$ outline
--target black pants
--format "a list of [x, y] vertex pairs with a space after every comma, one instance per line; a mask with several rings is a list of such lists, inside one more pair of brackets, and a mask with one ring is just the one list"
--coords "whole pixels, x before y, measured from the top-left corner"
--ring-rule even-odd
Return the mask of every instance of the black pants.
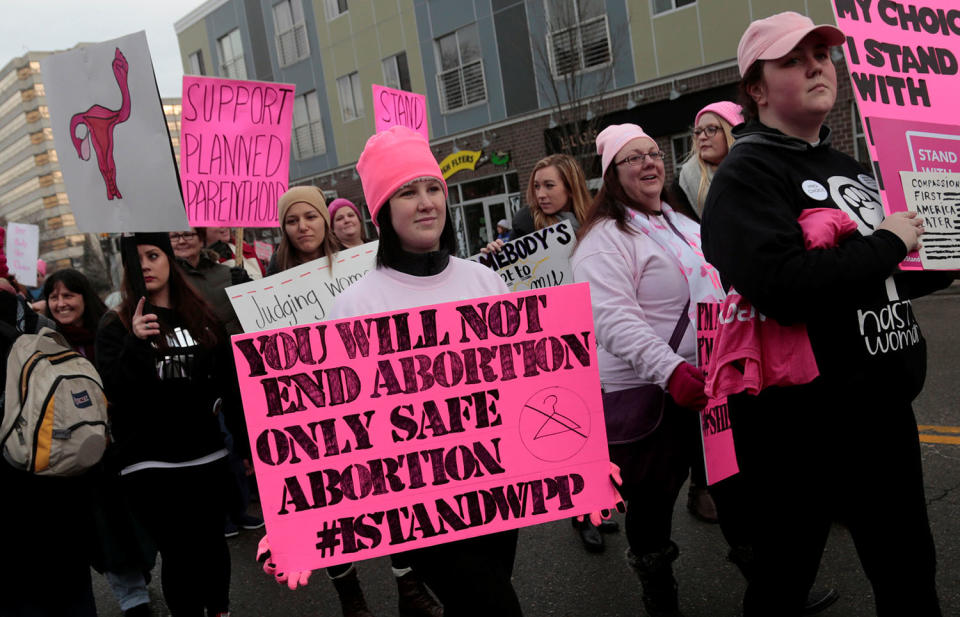
[[511, 579], [519, 531], [512, 530], [405, 552], [406, 561], [437, 596], [443, 605], [445, 617], [520, 617], [522, 613]]
[[926, 510], [917, 427], [911, 406], [868, 393], [840, 391], [818, 380], [806, 386], [765, 390], [758, 398], [742, 395], [730, 398], [730, 412], [742, 483], [740, 514], [751, 535], [756, 565], [744, 599], [745, 617], [798, 616], [815, 579], [832, 520], [838, 520], [848, 526], [865, 572], [873, 587], [878, 617], [937, 617], [941, 615], [935, 587], [935, 553]]
[[629, 546], [635, 555], [639, 556], [663, 550], [670, 543], [673, 511], [680, 489], [685, 481], [695, 452], [695, 444], [689, 437], [697, 429], [699, 417], [695, 412], [678, 407], [668, 395], [662, 420], [654, 432], [641, 440], [630, 444], [610, 446], [611, 461], [620, 466], [623, 479], [622, 496], [626, 502], [625, 530]]
[[206, 464], [172, 469], [146, 469], [123, 476], [122, 480], [134, 513], [154, 540], [162, 558], [161, 582], [165, 601], [173, 617], [203, 617], [205, 608], [209, 614], [228, 611], [229, 607], [230, 557], [222, 529], [232, 480], [227, 458]]

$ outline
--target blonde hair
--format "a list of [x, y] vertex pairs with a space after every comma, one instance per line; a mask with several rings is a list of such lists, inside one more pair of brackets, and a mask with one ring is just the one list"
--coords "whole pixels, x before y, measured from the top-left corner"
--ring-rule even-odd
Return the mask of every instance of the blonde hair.
[[526, 195], [529, 207], [532, 213], [536, 230], [558, 223], [561, 219], [555, 215], [548, 215], [544, 213], [537, 202], [536, 193], [534, 186], [537, 171], [551, 166], [556, 168], [569, 195], [569, 200], [568, 204], [578, 223], [582, 224], [586, 217], [587, 210], [591, 201], [584, 174], [580, 166], [574, 158], [565, 154], [553, 154], [538, 161], [531, 172]]
[[[702, 213], [707, 195], [712, 179], [712, 175], [718, 166], [706, 162], [699, 156], [699, 140], [693, 135], [692, 142], [691, 152], [687, 160], [695, 156], [697, 160], [700, 171], [700, 179], [697, 194], [697, 204], [694, 205], [696, 211]], [[732, 133], [732, 125], [726, 120], [717, 114], [710, 112], [706, 112], [716, 118], [723, 132], [728, 150], [733, 144], [735, 139]]]

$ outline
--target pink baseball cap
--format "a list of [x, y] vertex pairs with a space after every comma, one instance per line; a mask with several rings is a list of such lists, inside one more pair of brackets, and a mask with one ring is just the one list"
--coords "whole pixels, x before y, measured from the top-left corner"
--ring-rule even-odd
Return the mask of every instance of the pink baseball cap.
[[731, 126], [735, 126], [744, 122], [741, 106], [735, 103], [727, 101], [719, 101], [706, 106], [697, 113], [694, 124], [697, 125], [703, 114], [708, 113], [712, 113], [726, 120]]
[[738, 45], [737, 58], [741, 78], [756, 61], [777, 59], [789, 53], [805, 36], [815, 31], [822, 33], [828, 45], [841, 45], [846, 39], [842, 31], [831, 25], [815, 25], [810, 18], [795, 12], [790, 11], [780, 13], [752, 22], [745, 31]]
[[373, 224], [378, 227], [377, 215], [382, 207], [396, 191], [406, 184], [421, 178], [435, 178], [442, 184], [445, 196], [447, 192], [447, 187], [438, 163], [433, 154], [428, 143], [421, 134], [403, 126], [394, 126], [389, 129], [371, 136], [367, 141], [356, 167], [361, 179], [365, 199]]
[[611, 125], [602, 130], [598, 135], [596, 139], [597, 154], [601, 156], [602, 168], [602, 175], [604, 175], [617, 153], [630, 141], [637, 138], [644, 138], [653, 139], [643, 131], [640, 126], [630, 123], [616, 125]]

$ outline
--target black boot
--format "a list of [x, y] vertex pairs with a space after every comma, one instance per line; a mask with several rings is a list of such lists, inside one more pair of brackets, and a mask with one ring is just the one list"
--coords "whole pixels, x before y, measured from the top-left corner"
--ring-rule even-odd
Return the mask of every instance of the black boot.
[[399, 616], [404, 617], [442, 617], [443, 613], [442, 608], [412, 571], [404, 575], [396, 578], [399, 601]]
[[585, 517], [583, 521], [579, 521], [575, 518], [571, 518], [572, 526], [576, 529], [585, 549], [589, 552], [594, 553], [599, 553], [604, 551], [605, 545], [604, 540], [597, 526], [595, 526]]
[[357, 571], [355, 566], [351, 566], [349, 570], [344, 574], [335, 578], [331, 579], [336, 590], [341, 604], [343, 617], [373, 617], [366, 604], [359, 581]]
[[[833, 587], [813, 588], [808, 594], [803, 609], [803, 615], [813, 615], [821, 612], [835, 603], [839, 599], [839, 594]], [[747, 545], [739, 545], [731, 548], [727, 557], [728, 561], [734, 563], [748, 582], [756, 571], [755, 559], [752, 547]]]
[[672, 571], [672, 562], [676, 560], [679, 554], [679, 550], [675, 543], [671, 542], [659, 552], [645, 554], [638, 557], [628, 548], [626, 552], [627, 562], [636, 573], [641, 583], [643, 591], [642, 601], [649, 617], [682, 617], [678, 607], [678, 586]]

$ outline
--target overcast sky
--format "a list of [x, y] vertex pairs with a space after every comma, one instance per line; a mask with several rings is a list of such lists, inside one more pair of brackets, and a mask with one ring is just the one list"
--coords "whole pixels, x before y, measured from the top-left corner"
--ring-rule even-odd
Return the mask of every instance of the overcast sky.
[[174, 26], [175, 22], [203, 3], [203, 0], [3, 0], [0, 6], [0, 67], [28, 51], [46, 51], [65, 50], [80, 42], [99, 42], [113, 39], [145, 29], [161, 95], [165, 97], [181, 97], [182, 66]]

